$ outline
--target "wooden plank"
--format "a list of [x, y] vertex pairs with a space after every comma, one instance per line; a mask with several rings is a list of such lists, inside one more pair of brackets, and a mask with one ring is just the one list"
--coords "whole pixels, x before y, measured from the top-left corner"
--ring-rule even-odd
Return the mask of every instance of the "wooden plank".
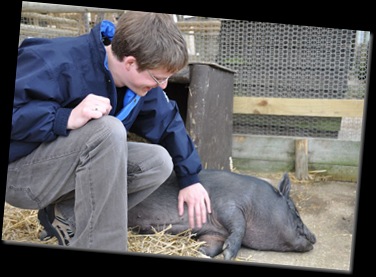
[[188, 92], [186, 127], [200, 155], [204, 168], [230, 170], [230, 158], [232, 154], [232, 131], [233, 82], [233, 73], [208, 64], [197, 63], [190, 66], [190, 82]]
[[27, 12], [22, 12], [21, 16], [27, 18], [37, 19], [42, 20], [48, 21], [49, 23], [53, 22], [56, 23], [69, 24], [71, 25], [78, 26], [78, 21], [76, 20], [67, 18], [52, 16], [44, 14]]
[[29, 2], [23, 1], [22, 4], [22, 10], [26, 12], [30, 12], [51, 13], [74, 13], [97, 12], [103, 12], [107, 13], [120, 12], [124, 12], [124, 10], [112, 9], [104, 8], [100, 8], [81, 6], [64, 5], [58, 4], [43, 3]]
[[[177, 103], [181, 114], [186, 124], [186, 128], [190, 135], [200, 155], [203, 167], [207, 169], [220, 169], [231, 170], [230, 164], [232, 152], [232, 121], [233, 114], [232, 110], [233, 104], [233, 72], [223, 67], [208, 63], [190, 63], [188, 67], [175, 76], [171, 77], [169, 84], [165, 91], [169, 98]], [[189, 82], [188, 85], [185, 81]]]
[[261, 160], [257, 160], [242, 158], [233, 158], [233, 166], [236, 172], [237, 171], [249, 171], [257, 173], [261, 173], [292, 172], [294, 169], [294, 162], [292, 161], [272, 161], [274, 160], [267, 161]]
[[192, 34], [196, 33], [213, 32], [213, 34], [219, 34], [221, 26], [221, 21], [219, 20], [211, 20], [209, 21], [179, 21], [178, 20], [177, 25], [182, 32], [188, 33], [192, 33]]
[[305, 180], [309, 179], [308, 166], [308, 139], [304, 138], [302, 139], [296, 139], [295, 144], [295, 174], [296, 178], [300, 180], [304, 179]]
[[23, 35], [27, 37], [48, 37], [69, 36], [75, 36], [79, 35], [79, 31], [78, 26], [76, 30], [68, 29], [61, 29], [49, 27], [44, 27], [32, 25], [22, 24], [20, 24], [20, 35]]
[[252, 97], [238, 97], [234, 96], [233, 113], [244, 114], [282, 115], [293, 116], [306, 116], [329, 117], [362, 117], [363, 115], [364, 100], [352, 99], [308, 99], [286, 98], [274, 98]]
[[273, 136], [249, 135], [247, 134], [232, 134], [232, 152], [233, 158], [238, 158], [267, 161], [274, 161], [293, 162], [295, 158], [295, 151], [294, 149], [295, 145], [294, 138], [291, 137]]

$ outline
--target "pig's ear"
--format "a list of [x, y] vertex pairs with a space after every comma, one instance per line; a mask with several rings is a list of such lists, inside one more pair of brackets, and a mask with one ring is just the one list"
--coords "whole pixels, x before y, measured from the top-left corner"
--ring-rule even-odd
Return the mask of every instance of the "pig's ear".
[[279, 183], [278, 187], [281, 194], [285, 196], [285, 197], [289, 197], [290, 189], [291, 185], [288, 173], [286, 171], [283, 176]]

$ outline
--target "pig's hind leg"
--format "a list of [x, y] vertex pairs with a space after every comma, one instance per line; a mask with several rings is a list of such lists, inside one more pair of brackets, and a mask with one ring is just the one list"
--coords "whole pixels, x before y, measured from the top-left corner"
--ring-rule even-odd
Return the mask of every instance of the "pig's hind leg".
[[226, 216], [222, 216], [218, 219], [229, 234], [222, 247], [223, 255], [225, 260], [230, 260], [235, 259], [241, 247], [242, 243], [246, 230], [246, 222], [243, 213], [238, 209], [234, 209], [230, 215], [228, 210]]
[[200, 251], [207, 256], [214, 257], [222, 253], [225, 260], [230, 260], [236, 258], [237, 254], [241, 247], [243, 238], [245, 233], [246, 224], [245, 219], [242, 212], [235, 208], [229, 217], [228, 210], [226, 216], [221, 216], [218, 220], [216, 226], [222, 231], [214, 232], [209, 232], [202, 234], [198, 237], [198, 241], [204, 241], [207, 243], [201, 247]]

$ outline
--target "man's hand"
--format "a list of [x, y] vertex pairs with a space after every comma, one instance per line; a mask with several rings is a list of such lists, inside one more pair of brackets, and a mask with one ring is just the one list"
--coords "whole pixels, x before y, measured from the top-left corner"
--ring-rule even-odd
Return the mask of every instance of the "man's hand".
[[88, 121], [92, 119], [96, 119], [100, 118], [105, 115], [108, 115], [112, 108], [110, 101], [108, 98], [100, 96], [93, 94], [89, 94], [73, 109], [68, 120], [67, 129], [77, 129], [85, 125]]
[[197, 183], [180, 190], [178, 197], [178, 212], [181, 217], [184, 213], [184, 203], [187, 203], [189, 224], [190, 228], [195, 228], [193, 227], [201, 228], [203, 223], [206, 223], [207, 219], [207, 213], [211, 213], [211, 204], [209, 196], [205, 188], [199, 183]]

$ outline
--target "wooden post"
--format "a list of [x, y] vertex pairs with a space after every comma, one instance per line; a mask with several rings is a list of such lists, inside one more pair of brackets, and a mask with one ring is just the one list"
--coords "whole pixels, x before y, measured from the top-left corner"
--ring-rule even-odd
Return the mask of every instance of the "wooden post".
[[300, 180], [305, 179], [305, 180], [309, 179], [308, 166], [308, 140], [306, 139], [297, 139], [295, 142], [295, 174], [296, 178]]

